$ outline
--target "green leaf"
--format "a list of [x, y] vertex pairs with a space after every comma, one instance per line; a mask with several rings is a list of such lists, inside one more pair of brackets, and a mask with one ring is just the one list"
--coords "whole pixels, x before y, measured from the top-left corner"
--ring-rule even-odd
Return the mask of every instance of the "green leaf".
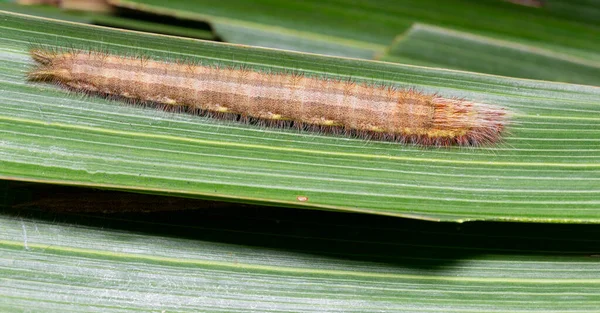
[[[600, 88], [585, 86], [515, 79], [446, 70], [320, 56], [120, 31], [6, 13], [0, 14], [0, 131], [1, 135], [0, 178], [134, 191], [308, 208], [359, 212], [437, 220], [503, 220], [565, 222], [600, 222], [600, 192], [597, 187], [600, 179], [600, 106]], [[187, 59], [208, 64], [239, 65], [279, 71], [292, 70], [308, 74], [408, 87], [503, 106], [513, 113], [503, 142], [495, 146], [472, 148], [426, 148], [323, 135], [286, 129], [274, 129], [182, 114], [169, 113], [66, 92], [50, 85], [26, 82], [25, 75], [32, 63], [27, 51], [31, 43], [56, 47], [90, 48], [129, 54], [141, 53], [159, 59]], [[307, 197], [309, 201], [299, 201], [298, 197]]]
[[515, 77], [567, 82], [591, 85], [600, 85], [600, 63], [595, 62], [530, 46], [471, 34], [422, 24], [415, 24], [408, 32], [397, 39], [386, 54], [380, 60], [433, 66]]
[[[57, 214], [32, 209], [4, 210], [0, 220], [0, 309], [7, 312], [219, 312], [587, 312], [600, 312], [600, 280], [597, 225], [559, 225], [492, 223], [468, 223], [460, 226], [450, 223], [433, 223], [384, 217], [247, 206], [238, 208], [220, 206], [182, 212], [119, 215]], [[127, 195], [105, 192], [89, 199], [110, 199], [117, 203], [127, 199]], [[151, 197], [148, 202], [137, 196], [134, 202], [162, 206], [173, 198]], [[91, 193], [73, 190], [71, 203], [82, 203]], [[180, 208], [204, 207], [187, 200]], [[5, 194], [33, 187], [21, 184]]]
[[[221, 6], [206, 2], [174, 2], [170, 4], [151, 2], [110, 1], [112, 5], [121, 8], [164, 16], [171, 16], [179, 19], [199, 21], [209, 23], [217, 36], [226, 42], [249, 45], [341, 56], [371, 59], [377, 53], [382, 53], [389, 42], [384, 39], [377, 42], [354, 36], [342, 28], [341, 32], [335, 31], [340, 25], [324, 28], [332, 31], [326, 32], [313, 31], [324, 27], [314, 27], [315, 20], [326, 21], [332, 16], [327, 16], [327, 11], [315, 11], [314, 6], [310, 9], [314, 14], [309, 15], [310, 20], [292, 18], [286, 19], [285, 15], [293, 13], [297, 17], [299, 12], [306, 13], [307, 7], [300, 5], [302, 9], [295, 7], [290, 8], [281, 3], [246, 3], [222, 2]], [[215, 10], [223, 14], [214, 15]], [[381, 33], [372, 35], [380, 37]], [[334, 25], [340, 21], [332, 21]]]
[[[308, 0], [298, 1], [258, 0], [250, 2], [243, 0], [213, 1], [209, 0], [172, 0], [167, 2], [158, 0], [110, 0], [111, 5], [142, 11], [211, 23], [218, 34], [227, 41], [237, 43], [335, 55], [368, 58], [383, 53], [396, 37], [410, 28], [413, 23], [424, 23], [527, 44], [600, 62], [600, 40], [600, 29], [596, 25], [556, 18], [552, 12], [519, 6], [505, 1], [493, 0], [474, 1], [468, 0], [377, 0]], [[587, 10], [588, 14], [594, 16], [593, 10]], [[559, 5], [554, 0], [552, 5]]]
[[600, 2], [597, 0], [551, 0], [543, 2], [543, 8], [556, 15], [564, 18], [568, 18], [575, 21], [580, 22], [584, 21], [593, 25], [600, 26]]

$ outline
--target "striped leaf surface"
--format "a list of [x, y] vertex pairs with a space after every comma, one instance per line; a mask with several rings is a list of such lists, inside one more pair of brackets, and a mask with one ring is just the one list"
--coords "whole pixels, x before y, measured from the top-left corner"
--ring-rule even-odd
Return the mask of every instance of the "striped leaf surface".
[[[0, 221], [0, 311], [13, 312], [351, 312], [600, 312], [600, 260], [598, 256], [598, 225], [576, 225], [497, 223], [435, 223], [378, 216], [259, 207], [220, 207], [181, 212], [109, 215], [57, 214], [23, 208], [3, 210]], [[111, 192], [91, 194], [79, 191], [72, 193], [72, 204], [82, 205], [86, 199], [108, 198], [114, 201], [127, 201], [128, 196]], [[172, 203], [173, 198], [135, 197], [135, 202], [161, 206]], [[36, 187], [21, 184], [0, 195], [13, 194], [26, 187], [35, 191]], [[194, 208], [203, 206], [186, 200], [177, 204], [182, 208]]]
[[[463, 72], [311, 55], [106, 29], [3, 12], [0, 16], [0, 133], [0, 178], [44, 182], [255, 203], [454, 221], [497, 220], [564, 222], [600, 222], [600, 105], [600, 88], [587, 86], [516, 79]], [[97, 49], [126, 54], [143, 54], [159, 59], [184, 59], [222, 65], [241, 65], [273, 71], [296, 71], [311, 75], [387, 84], [503, 106], [511, 112], [511, 123], [501, 143], [494, 146], [471, 148], [426, 148], [257, 126], [125, 105], [119, 102], [69, 93], [51, 85], [26, 82], [25, 75], [33, 63], [27, 52], [31, 44], [62, 48]]]

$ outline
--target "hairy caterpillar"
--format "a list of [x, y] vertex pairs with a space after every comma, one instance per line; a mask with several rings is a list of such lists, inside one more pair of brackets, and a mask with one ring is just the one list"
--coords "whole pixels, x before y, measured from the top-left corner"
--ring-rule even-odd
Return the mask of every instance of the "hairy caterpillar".
[[505, 125], [506, 112], [503, 108], [408, 90], [398, 89], [392, 86], [378, 86], [348, 81], [317, 78], [295, 73], [268, 73], [254, 70], [189, 64], [180, 62], [174, 63], [114, 55], [93, 51], [84, 52], [78, 51], [60, 52], [43, 49], [31, 49], [31, 56], [39, 65], [28, 74], [31, 81], [51, 81], [78, 91], [128, 99], [138, 102], [159, 104], [166, 108], [186, 110], [218, 117], [231, 117], [244, 121], [258, 121], [271, 126], [287, 126], [379, 140], [387, 140], [427, 146], [443, 146], [454, 145], [473, 146], [497, 142]]

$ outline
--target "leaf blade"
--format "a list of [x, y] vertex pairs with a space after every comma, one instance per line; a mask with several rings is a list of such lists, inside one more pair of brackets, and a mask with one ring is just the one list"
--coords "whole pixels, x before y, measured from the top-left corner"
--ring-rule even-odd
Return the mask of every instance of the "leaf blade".
[[[600, 88], [585, 86], [515, 79], [462, 72], [267, 50], [105, 29], [5, 13], [5, 24], [0, 26], [3, 32], [1, 86], [4, 94], [0, 98], [3, 139], [2, 177], [6, 178], [175, 194], [295, 206], [458, 221], [482, 219], [561, 222], [600, 222], [600, 197], [594, 185], [598, 182], [600, 125], [593, 115], [599, 112]], [[430, 149], [255, 126], [128, 106], [102, 99], [69, 94], [48, 85], [25, 83], [24, 74], [31, 62], [26, 53], [29, 42], [22, 40], [24, 33], [40, 44], [108, 49], [117, 53], [144, 53], [158, 59], [181, 58], [228, 65], [243, 64], [257, 69], [292, 70], [338, 78], [351, 77], [357, 81], [380, 82], [505, 106], [514, 112], [508, 134], [498, 147]], [[297, 197], [308, 197], [309, 201], [299, 201]]]

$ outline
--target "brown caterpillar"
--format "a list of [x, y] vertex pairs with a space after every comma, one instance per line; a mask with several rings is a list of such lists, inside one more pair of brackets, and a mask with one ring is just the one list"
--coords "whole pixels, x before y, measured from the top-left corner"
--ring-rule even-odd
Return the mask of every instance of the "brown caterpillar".
[[442, 146], [455, 145], [472, 146], [496, 143], [505, 125], [506, 113], [503, 108], [457, 99], [445, 98], [412, 90], [398, 89], [392, 86], [377, 86], [358, 82], [308, 77], [302, 74], [268, 73], [254, 70], [157, 61], [141, 58], [113, 55], [94, 51], [84, 52], [59, 52], [43, 49], [32, 49], [31, 54], [38, 65], [28, 76], [31, 81], [51, 81], [78, 91], [128, 99], [138, 102], [157, 104], [169, 109], [179, 109], [219, 117], [231, 117], [244, 121], [258, 121], [270, 126], [287, 126], [379, 140], [386, 140], [428, 146]]

